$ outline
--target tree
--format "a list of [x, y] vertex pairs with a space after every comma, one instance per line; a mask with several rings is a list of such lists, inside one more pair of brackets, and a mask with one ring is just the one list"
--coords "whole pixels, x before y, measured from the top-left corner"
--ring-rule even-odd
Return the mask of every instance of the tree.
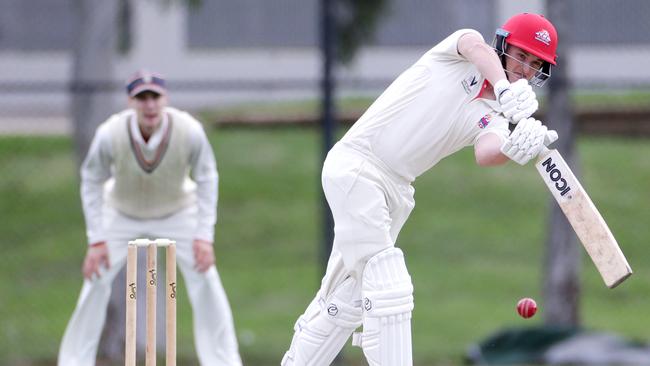
[[335, 26], [337, 41], [337, 46], [336, 61], [343, 63], [347, 63], [351, 61], [360, 47], [366, 42], [370, 41], [374, 36], [378, 24], [386, 9], [387, 0], [335, 0], [334, 6]]
[[[551, 206], [546, 246], [545, 271], [543, 288], [545, 304], [544, 321], [546, 325], [578, 326], [580, 322], [579, 315], [579, 299], [580, 291], [579, 274], [581, 249], [577, 242], [574, 232], [560, 208], [552, 198], [549, 198]], [[557, 130], [560, 137], [555, 146], [571, 166], [574, 173], [578, 176], [579, 168], [575, 150], [575, 128], [573, 108], [571, 101], [569, 80], [567, 72], [568, 66], [568, 52], [560, 52], [559, 61], [561, 65], [553, 70], [553, 75], [549, 81], [549, 91], [545, 123], [551, 128]], [[568, 2], [561, 0], [547, 0], [548, 17], [552, 20], [558, 32], [559, 44], [559, 50], [569, 50], [571, 45], [571, 21], [570, 6]]]
[[[110, 81], [113, 74], [113, 67], [116, 50], [118, 10], [118, 2], [112, 1], [90, 0], [77, 0], [77, 16], [79, 27], [73, 53], [71, 90], [72, 94], [71, 112], [74, 126], [73, 133], [77, 166], [80, 166], [86, 154], [97, 126], [112, 113], [111, 96], [114, 87]], [[107, 325], [104, 332], [108, 337], [108, 342], [102, 342], [99, 350], [99, 354], [106, 354], [113, 357], [120, 350], [111, 336], [117, 333], [118, 319], [114, 319], [115, 311], [109, 311]]]
[[72, 115], [74, 127], [74, 132], [75, 151], [78, 164], [83, 160], [98, 124], [110, 115], [112, 106], [109, 101], [112, 90], [111, 77], [113, 73], [113, 66], [116, 42], [116, 26], [118, 3], [113, 1], [89, 0], [77, 0], [77, 16], [79, 27], [73, 53], [71, 90], [72, 94]]

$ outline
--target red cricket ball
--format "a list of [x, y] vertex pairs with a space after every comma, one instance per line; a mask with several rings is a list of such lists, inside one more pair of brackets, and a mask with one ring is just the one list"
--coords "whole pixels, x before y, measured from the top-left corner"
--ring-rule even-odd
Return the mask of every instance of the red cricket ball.
[[521, 317], [525, 318], [529, 318], [535, 315], [535, 314], [537, 310], [537, 305], [535, 301], [533, 299], [529, 298], [522, 298], [517, 304], [517, 311]]

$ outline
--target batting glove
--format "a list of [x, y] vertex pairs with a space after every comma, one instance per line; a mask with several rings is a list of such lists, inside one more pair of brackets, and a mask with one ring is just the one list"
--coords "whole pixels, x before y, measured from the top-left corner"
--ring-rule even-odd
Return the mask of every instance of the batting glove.
[[502, 79], [494, 85], [495, 94], [500, 105], [504, 116], [509, 119], [512, 123], [516, 124], [522, 119], [530, 117], [533, 113], [537, 111], [539, 104], [536, 98], [536, 95], [532, 88], [525, 79], [521, 79], [511, 84], [506, 79]]
[[524, 165], [532, 159], [538, 156], [544, 147], [549, 145], [558, 139], [558, 133], [554, 130], [550, 130], [539, 121], [532, 118], [527, 118], [520, 121], [520, 122], [501, 147], [501, 152], [509, 158], [521, 165]]

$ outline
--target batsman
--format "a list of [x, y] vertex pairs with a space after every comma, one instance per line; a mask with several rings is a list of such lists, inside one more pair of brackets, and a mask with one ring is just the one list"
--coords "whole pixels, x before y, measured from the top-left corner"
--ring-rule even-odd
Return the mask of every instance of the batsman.
[[458, 30], [436, 45], [405, 71], [386, 89], [327, 155], [322, 172], [322, 185], [335, 222], [333, 247], [319, 291], [295, 324], [292, 342], [281, 363], [285, 366], [330, 365], [352, 334], [352, 343], [360, 347], [371, 366], [412, 366], [411, 314], [414, 307], [412, 283], [402, 251], [396, 245], [398, 235], [414, 206], [414, 180], [446, 157], [467, 146], [473, 146], [478, 166], [497, 166], [512, 160], [522, 165], [539, 155], [543, 148], [558, 138], [557, 133], [530, 116], [539, 108], [533, 86], [540, 87], [550, 76], [551, 68], [556, 65], [557, 32], [551, 22], [539, 14], [523, 13], [511, 17], [496, 32], [492, 45], [487, 44], [477, 31], [470, 29]]

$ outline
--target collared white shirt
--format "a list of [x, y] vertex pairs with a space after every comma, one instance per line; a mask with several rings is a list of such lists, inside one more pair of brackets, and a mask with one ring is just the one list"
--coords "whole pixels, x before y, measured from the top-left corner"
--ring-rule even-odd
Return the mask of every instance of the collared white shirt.
[[374, 156], [399, 176], [411, 181], [431, 168], [442, 159], [467, 146], [473, 145], [484, 133], [496, 133], [503, 136], [508, 136], [508, 120], [500, 114], [497, 102], [479, 97], [484, 85], [485, 80], [476, 67], [457, 51], [458, 38], [467, 33], [474, 33], [482, 37], [477, 31], [464, 28], [454, 33], [427, 52], [412, 66], [399, 76], [370, 107], [341, 140], [342, 144], [351, 146]]
[[104, 204], [104, 190], [112, 176], [113, 155], [110, 131], [107, 124], [112, 118], [126, 119], [134, 139], [147, 159], [154, 155], [161, 142], [169, 125], [166, 114], [170, 113], [180, 117], [190, 119], [196, 123], [190, 123], [189, 148], [192, 156], [188, 163], [191, 171], [191, 178], [197, 185], [196, 190], [199, 214], [198, 218], [199, 222], [195, 238], [210, 241], [214, 240], [214, 226], [216, 222], [216, 210], [218, 194], [218, 176], [216, 164], [212, 148], [200, 123], [194, 119], [187, 113], [167, 106], [164, 111], [160, 127], [152, 135], [146, 143], [143, 139], [136, 121], [135, 111], [129, 109], [112, 116], [98, 128], [81, 168], [81, 195], [89, 245], [107, 239], [102, 224], [102, 208]]

